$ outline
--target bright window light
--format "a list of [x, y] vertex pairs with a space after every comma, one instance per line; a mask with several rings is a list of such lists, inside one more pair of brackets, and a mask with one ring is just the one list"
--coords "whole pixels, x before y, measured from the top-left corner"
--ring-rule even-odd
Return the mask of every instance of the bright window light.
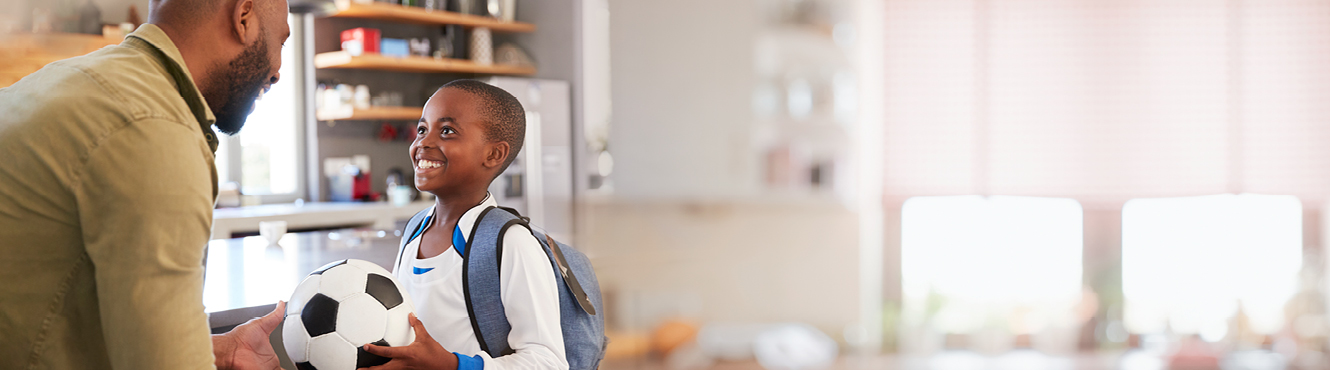
[[296, 93], [299, 69], [295, 56], [295, 40], [288, 40], [282, 50], [282, 64], [279, 72], [282, 77], [256, 104], [239, 136], [241, 144], [241, 183], [243, 193], [253, 195], [288, 194], [297, 192], [298, 161], [297, 154], [297, 109], [301, 106]]
[[1082, 209], [1078, 202], [1071, 199], [1004, 196], [938, 196], [909, 198], [902, 208], [902, 277], [906, 319], [919, 324], [928, 323], [941, 333], [971, 333], [995, 322], [1013, 334], [1031, 334], [1061, 323], [1082, 296]]
[[1208, 196], [1130, 200], [1122, 210], [1123, 287], [1125, 302], [1124, 320], [1128, 330], [1135, 333], [1159, 333], [1198, 334], [1205, 340], [1216, 341], [1226, 336], [1230, 320], [1241, 308], [1256, 333], [1271, 334], [1282, 328], [1284, 305], [1296, 291], [1302, 251], [1302, 212], [1300, 200], [1292, 196], [1227, 194]]

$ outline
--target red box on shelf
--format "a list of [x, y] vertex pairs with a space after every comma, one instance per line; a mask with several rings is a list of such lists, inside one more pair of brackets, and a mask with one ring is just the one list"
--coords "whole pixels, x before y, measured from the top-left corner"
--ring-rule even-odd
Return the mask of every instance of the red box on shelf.
[[347, 52], [354, 56], [360, 55], [364, 53], [379, 53], [380, 49], [380, 31], [376, 29], [360, 27], [341, 31], [341, 44], [342, 50]]

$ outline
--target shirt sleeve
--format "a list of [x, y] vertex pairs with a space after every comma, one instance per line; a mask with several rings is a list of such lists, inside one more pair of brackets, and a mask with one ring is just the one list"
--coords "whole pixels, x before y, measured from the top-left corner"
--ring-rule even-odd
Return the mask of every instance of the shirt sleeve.
[[86, 251], [94, 267], [102, 332], [87, 335], [103, 335], [113, 369], [211, 369], [214, 365], [209, 328], [202, 301], [204, 252], [210, 232], [215, 171], [211, 165], [212, 157], [200, 143], [202, 139], [197, 127], [163, 120], [146, 120], [132, 123], [108, 134], [88, 156], [74, 190]]
[[530, 231], [524, 227], [511, 227], [504, 233], [500, 272], [501, 301], [512, 329], [508, 337], [509, 344], [515, 353], [493, 359], [483, 352], [479, 354], [483, 361], [485, 370], [545, 369], [550, 370], [568, 370], [560, 322], [560, 312], [557, 285], [549, 259]]

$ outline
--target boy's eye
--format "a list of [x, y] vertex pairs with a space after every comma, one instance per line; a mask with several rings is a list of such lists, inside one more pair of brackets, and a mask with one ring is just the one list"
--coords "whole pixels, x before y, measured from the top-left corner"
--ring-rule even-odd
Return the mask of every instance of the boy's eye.
[[441, 131], [443, 135], [455, 134], [456, 132], [455, 130], [449, 127], [443, 127]]
[[424, 135], [426, 132], [426, 128], [423, 126], [418, 126], [417, 131], [417, 135]]

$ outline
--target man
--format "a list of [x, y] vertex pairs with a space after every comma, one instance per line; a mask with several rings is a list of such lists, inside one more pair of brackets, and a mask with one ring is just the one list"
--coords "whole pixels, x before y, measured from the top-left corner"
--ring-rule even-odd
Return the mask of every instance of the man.
[[281, 320], [284, 304], [266, 316], [211, 338], [202, 301], [204, 247], [209, 237], [217, 182], [214, 154], [218, 141], [212, 127], [231, 135], [239, 131], [257, 96], [278, 80], [281, 46], [289, 35], [286, 0], [152, 0], [148, 22], [116, 46], [51, 64], [0, 92], [0, 369], [129, 369], [278, 368], [277, 359], [266, 338]]

